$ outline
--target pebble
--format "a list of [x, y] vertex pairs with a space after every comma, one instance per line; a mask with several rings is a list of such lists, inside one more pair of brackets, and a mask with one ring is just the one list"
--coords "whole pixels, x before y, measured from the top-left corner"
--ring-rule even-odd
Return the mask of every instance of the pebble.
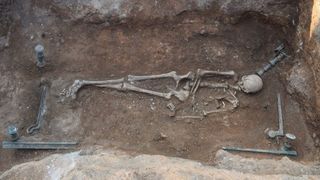
[[320, 146], [320, 139], [318, 137], [315, 141], [315, 146], [318, 147]]
[[312, 137], [315, 138], [317, 137], [316, 133], [313, 133]]
[[164, 140], [168, 137], [167, 135], [161, 132], [159, 132], [161, 133], [157, 135], [154, 139], [155, 141], [159, 141]]
[[168, 114], [169, 117], [174, 117], [176, 113], [174, 112], [176, 111], [170, 111]]

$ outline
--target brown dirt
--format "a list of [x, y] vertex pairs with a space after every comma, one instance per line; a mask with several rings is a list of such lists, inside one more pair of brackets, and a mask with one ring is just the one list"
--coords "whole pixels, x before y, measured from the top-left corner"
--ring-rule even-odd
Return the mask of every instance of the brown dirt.
[[[0, 118], [1, 140], [5, 139], [5, 128], [12, 123], [17, 125], [23, 138], [43, 140], [76, 140], [80, 142], [79, 148], [92, 145], [98, 145], [143, 153], [182, 157], [212, 164], [215, 152], [223, 146], [230, 145], [258, 148], [277, 148], [276, 142], [267, 140], [264, 134], [265, 128], [277, 128], [276, 107], [276, 92], [282, 93], [285, 115], [285, 131], [295, 134], [298, 138], [294, 145], [299, 153], [297, 160], [309, 161], [314, 159], [314, 146], [304, 120], [305, 116], [299, 105], [286, 91], [284, 76], [292, 64], [293, 57], [286, 59], [287, 64], [281, 63], [264, 77], [265, 88], [257, 94], [249, 95], [239, 93], [240, 107], [233, 112], [214, 114], [202, 120], [177, 120], [168, 116], [169, 112], [165, 105], [170, 101], [142, 94], [95, 88], [84, 88], [80, 91], [76, 100], [67, 104], [58, 103], [59, 93], [76, 79], [111, 79], [125, 76], [129, 74], [157, 74], [175, 70], [180, 74], [200, 68], [214, 70], [234, 70], [241, 75], [251, 73], [262, 66], [273, 54], [273, 50], [282, 40], [290, 41], [291, 36], [281, 27], [267, 22], [256, 16], [247, 16], [233, 24], [225, 24], [209, 14], [202, 14], [195, 12], [184, 13], [171, 22], [148, 25], [118, 25], [107, 27], [99, 25], [90, 25], [65, 21], [49, 10], [27, 1], [16, 5], [19, 20], [12, 29], [11, 46], [0, 53], [1, 65]], [[48, 114], [40, 132], [32, 137], [26, 134], [26, 129], [35, 119], [39, 101], [39, 83], [41, 78], [52, 82], [48, 102]], [[40, 158], [55, 151], [18, 151], [0, 149], [0, 170], [5, 170], [18, 163]], [[46, 48], [47, 67], [40, 71], [36, 70], [33, 48], [40, 41]], [[197, 93], [196, 100], [200, 108], [211, 97], [224, 91], [202, 89]], [[179, 109], [178, 114], [183, 115], [198, 114], [193, 112], [190, 102], [181, 103], [175, 99], [171, 100]], [[165, 83], [174, 84], [168, 80], [140, 83], [152, 89], [162, 89]], [[160, 133], [167, 135], [167, 139], [161, 140], [157, 139]]]

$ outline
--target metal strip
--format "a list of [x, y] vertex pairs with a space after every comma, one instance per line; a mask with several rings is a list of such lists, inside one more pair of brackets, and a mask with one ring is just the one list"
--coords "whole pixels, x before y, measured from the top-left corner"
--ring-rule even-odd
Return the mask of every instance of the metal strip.
[[78, 143], [79, 142], [35, 142], [17, 141], [3, 141], [2, 144], [2, 148], [7, 149], [46, 149], [70, 149], [75, 147]]
[[278, 108], [278, 116], [279, 120], [278, 118], [279, 122], [279, 132], [280, 134], [278, 135], [283, 136], [284, 136], [284, 132], [283, 121], [282, 104], [281, 96], [279, 92], [277, 95], [277, 99], [278, 103], [277, 102]]
[[263, 153], [268, 154], [281, 155], [296, 156], [298, 155], [296, 151], [290, 150], [291, 151], [279, 150], [274, 150], [258, 149], [245, 148], [233, 147], [222, 147], [223, 150], [230, 151], [248, 152], [257, 153]]

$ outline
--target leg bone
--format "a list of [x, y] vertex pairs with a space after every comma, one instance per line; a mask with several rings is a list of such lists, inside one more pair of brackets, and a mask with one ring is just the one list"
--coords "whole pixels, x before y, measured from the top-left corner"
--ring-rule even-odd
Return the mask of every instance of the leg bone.
[[209, 76], [235, 76], [236, 74], [235, 72], [231, 70], [232, 71], [214, 71], [208, 70], [198, 69], [197, 73], [198, 73], [200, 77]]
[[164, 93], [150, 90], [137, 87], [128, 83], [125, 83], [121, 84], [113, 84], [95, 85], [98, 87], [103, 87], [115, 89], [122, 91], [126, 91], [129, 90], [142, 93], [148, 94], [160, 97], [167, 99], [171, 99], [171, 97], [172, 95], [176, 97], [181, 101], [183, 101], [187, 99], [189, 95], [189, 91], [183, 90], [181, 90], [177, 91], [167, 87], [170, 91], [168, 93]]
[[92, 85], [96, 85], [111, 84], [120, 83], [124, 82], [124, 78], [119, 78], [121, 79], [109, 80], [101, 81], [97, 81], [79, 80], [75, 80], [74, 82], [64, 94], [66, 98], [71, 97], [73, 99], [77, 98], [76, 97], [76, 95], [80, 88], [84, 87], [82, 86]]
[[198, 89], [201, 84], [201, 81], [202, 77], [209, 76], [234, 76], [237, 74], [233, 71], [212, 71], [208, 70], [198, 69], [196, 74], [194, 82], [191, 89], [191, 93], [194, 95]]
[[[241, 88], [240, 87], [235, 85], [231, 85], [227, 83], [214, 83], [204, 82], [200, 82], [199, 87], [217, 88], [221, 88], [230, 89], [228, 88], [236, 90], [241, 91]], [[193, 86], [194, 83], [190, 82], [192, 83], [189, 83], [190, 86]]]
[[164, 78], [173, 78], [176, 83], [176, 86], [177, 88], [181, 80], [186, 79], [192, 79], [194, 78], [194, 74], [191, 72], [186, 73], [188, 74], [182, 75], [177, 75], [176, 71], [174, 71], [167, 73], [163, 74], [153, 75], [141, 75], [143, 76], [128, 75], [128, 80], [129, 82], [136, 81], [148, 80]]
[[154, 91], [141, 88], [134, 86], [128, 83], [123, 83], [123, 89], [125, 90], [129, 90], [143, 93], [153, 95], [160, 97], [162, 97], [166, 99], [170, 99], [172, 95], [171, 93], [163, 93]]

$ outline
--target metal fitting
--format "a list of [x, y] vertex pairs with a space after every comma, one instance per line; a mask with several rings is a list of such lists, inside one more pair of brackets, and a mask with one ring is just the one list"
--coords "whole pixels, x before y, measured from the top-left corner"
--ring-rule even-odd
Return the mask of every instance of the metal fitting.
[[37, 56], [37, 61], [36, 63], [37, 67], [41, 68], [45, 66], [44, 51], [44, 47], [41, 45], [39, 44], [35, 46], [36, 58]]
[[288, 133], [286, 134], [285, 135], [285, 141], [283, 146], [284, 150], [288, 151], [292, 150], [292, 143], [295, 139], [296, 141], [296, 136], [293, 134]]
[[8, 126], [7, 130], [7, 134], [9, 137], [11, 141], [15, 141], [19, 139], [18, 130], [19, 129], [15, 126], [13, 125], [9, 125], [11, 126]]
[[287, 55], [285, 52], [285, 48], [284, 44], [281, 44], [281, 45], [277, 47], [274, 51], [276, 55], [274, 58], [269, 61], [268, 60], [268, 64], [264, 65], [262, 68], [257, 70], [256, 73], [258, 75], [261, 77], [264, 73], [268, 71], [272, 68], [283, 59], [288, 56]]

